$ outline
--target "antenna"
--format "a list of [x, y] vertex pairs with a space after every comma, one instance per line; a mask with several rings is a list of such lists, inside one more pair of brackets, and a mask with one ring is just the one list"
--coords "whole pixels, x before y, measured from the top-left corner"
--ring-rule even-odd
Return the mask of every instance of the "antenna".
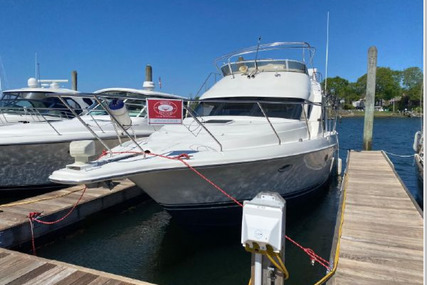
[[328, 58], [329, 40], [329, 10], [327, 13], [327, 23], [326, 40], [326, 48], [325, 71], [325, 95], [328, 95], [326, 94], [327, 90], [327, 86], [328, 70]]
[[261, 35], [258, 39], [257, 48], [255, 58], [255, 73], [257, 73], [258, 69], [257, 61], [259, 48], [261, 39]]
[[39, 67], [38, 56], [37, 51], [35, 54], [35, 77], [38, 81], [40, 78], [40, 71]]

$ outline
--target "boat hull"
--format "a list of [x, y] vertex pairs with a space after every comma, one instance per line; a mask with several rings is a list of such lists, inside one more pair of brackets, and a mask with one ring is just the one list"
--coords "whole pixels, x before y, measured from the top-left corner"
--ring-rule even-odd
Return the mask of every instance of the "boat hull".
[[[277, 192], [286, 199], [298, 197], [318, 188], [327, 181], [331, 173], [332, 163], [336, 145], [331, 145], [330, 147], [307, 153], [279, 158], [241, 163], [234, 163], [211, 166], [197, 167], [197, 171], [221, 188], [226, 193], [238, 201], [251, 200], [260, 192]], [[150, 196], [172, 214], [179, 214], [186, 211], [195, 212], [205, 211], [212, 212], [234, 208], [238, 205], [231, 199], [189, 168], [144, 172], [128, 178], [140, 187]]]
[[[56, 184], [52, 183], [48, 178], [52, 172], [74, 162], [74, 159], [70, 156], [69, 151], [70, 141], [62, 142], [38, 144], [24, 144], [4, 145], [0, 147], [1, 151], [0, 156], [0, 191], [12, 191], [27, 190], [30, 188], [35, 188], [39, 189], [46, 188], [50, 188]], [[119, 144], [117, 137], [103, 140], [111, 147]], [[93, 158], [95, 158], [101, 154], [104, 147], [101, 143], [95, 141], [97, 153]]]

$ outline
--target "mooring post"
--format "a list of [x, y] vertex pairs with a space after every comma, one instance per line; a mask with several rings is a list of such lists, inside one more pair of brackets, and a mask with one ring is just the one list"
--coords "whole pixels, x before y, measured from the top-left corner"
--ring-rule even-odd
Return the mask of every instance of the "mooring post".
[[77, 91], [77, 71], [72, 71], [72, 90], [73, 90]]
[[373, 46], [368, 49], [368, 64], [367, 81], [365, 107], [364, 127], [363, 142], [363, 150], [371, 150], [372, 148], [373, 125], [374, 117], [375, 92], [376, 82], [377, 53], [377, 47]]

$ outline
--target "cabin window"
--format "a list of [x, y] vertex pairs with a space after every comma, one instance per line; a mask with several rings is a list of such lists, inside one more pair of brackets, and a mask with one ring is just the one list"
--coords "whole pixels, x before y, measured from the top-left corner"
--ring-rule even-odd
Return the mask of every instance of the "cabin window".
[[[241, 103], [237, 102], [227, 102], [227, 100], [221, 101], [211, 101], [207, 100], [199, 103], [195, 110], [196, 114], [200, 116], [248, 116], [263, 117], [264, 115], [258, 105], [257, 102], [252, 100], [254, 102], [246, 102], [243, 99]], [[301, 118], [302, 110], [302, 104], [292, 102], [266, 102], [266, 98], [259, 101], [264, 111], [268, 117], [282, 118], [299, 120]]]

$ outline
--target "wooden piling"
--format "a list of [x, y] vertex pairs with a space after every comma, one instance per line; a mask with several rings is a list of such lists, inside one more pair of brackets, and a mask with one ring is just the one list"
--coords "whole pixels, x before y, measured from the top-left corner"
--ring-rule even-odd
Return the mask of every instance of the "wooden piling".
[[373, 46], [368, 49], [368, 61], [367, 84], [366, 92], [365, 109], [364, 127], [363, 144], [363, 150], [371, 150], [372, 148], [373, 123], [374, 117], [375, 92], [376, 82], [377, 53], [377, 47]]
[[75, 71], [72, 71], [72, 89], [76, 91], [77, 91], [77, 71], [73, 70]]
[[152, 69], [151, 65], [146, 65], [146, 68], [145, 81], [152, 81]]

